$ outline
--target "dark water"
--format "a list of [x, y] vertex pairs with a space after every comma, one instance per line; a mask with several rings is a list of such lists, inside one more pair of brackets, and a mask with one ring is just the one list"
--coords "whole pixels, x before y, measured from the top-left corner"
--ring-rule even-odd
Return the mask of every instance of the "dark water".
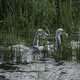
[[[1, 68], [0, 73], [0, 80], [80, 80], [80, 64], [69, 62], [56, 62], [53, 60], [49, 60], [49, 62], [43, 63], [45, 62], [41, 63], [40, 62], [38, 63], [29, 64], [23, 65], [14, 65], [16, 66], [12, 65], [1, 65], [0, 68]], [[21, 72], [17, 69], [19, 69], [23, 72]], [[46, 73], [44, 69], [48, 70], [46, 71]], [[39, 72], [35, 71], [38, 70], [39, 70]], [[1, 71], [2, 69], [2, 73]], [[19, 67], [16, 67], [17, 66]], [[11, 72], [12, 71], [14, 72]]]
[[0, 80], [10, 80], [5, 77], [6, 76], [1, 75], [0, 76]]

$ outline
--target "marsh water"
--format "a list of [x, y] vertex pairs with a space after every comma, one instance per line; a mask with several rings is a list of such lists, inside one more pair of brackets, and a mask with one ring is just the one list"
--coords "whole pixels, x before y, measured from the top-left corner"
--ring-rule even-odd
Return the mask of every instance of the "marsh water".
[[[67, 62], [61, 61], [63, 62], [57, 62], [53, 59], [49, 59], [44, 62], [45, 61], [38, 61], [34, 63], [24, 64], [25, 65], [19, 64], [20, 65], [15, 65], [9, 66], [11, 65], [5, 66], [8, 67], [8, 69], [4, 68], [5, 69], [1, 68], [0, 71], [0, 80], [80, 80], [80, 64], [79, 64], [72, 62]], [[9, 68], [11, 67], [12, 67], [14, 68]]]

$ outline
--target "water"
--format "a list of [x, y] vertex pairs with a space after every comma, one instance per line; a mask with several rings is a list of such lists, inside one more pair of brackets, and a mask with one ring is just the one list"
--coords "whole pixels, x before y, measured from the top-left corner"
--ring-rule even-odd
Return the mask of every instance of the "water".
[[6, 77], [5, 78], [6, 79], [3, 79], [3, 77], [2, 78], [2, 80], [6, 80], [8, 79], [9, 80], [80, 80], [80, 64], [76, 64], [71, 62], [64, 62], [63, 64], [57, 65], [59, 64], [54, 61], [56, 60], [50, 59], [47, 61], [45, 62], [47, 63], [42, 62], [38, 62], [30, 64], [24, 65], [14, 65], [19, 67], [19, 70], [17, 71], [0, 70], [0, 76], [2, 76]]

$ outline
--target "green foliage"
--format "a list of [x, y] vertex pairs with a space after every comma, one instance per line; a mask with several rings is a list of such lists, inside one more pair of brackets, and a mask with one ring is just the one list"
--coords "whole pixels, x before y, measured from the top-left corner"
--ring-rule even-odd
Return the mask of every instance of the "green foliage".
[[[15, 44], [20, 42], [25, 41], [26, 44], [31, 44], [33, 40], [35, 31], [39, 28], [42, 28], [46, 30], [49, 29], [51, 33], [52, 34], [54, 35], [55, 34], [55, 30], [59, 27], [61, 27], [65, 29], [69, 34], [72, 32], [78, 31], [79, 30], [80, 20], [80, 3], [78, 1], [80, 0], [0, 0], [0, 44], [9, 45]], [[68, 47], [65, 47], [66, 43], [66, 41], [62, 41], [64, 42], [63, 44], [61, 53], [62, 53], [64, 49], [67, 50], [64, 54], [61, 55], [64, 55], [65, 57], [66, 54], [71, 55], [67, 52], [71, 50], [66, 49]]]
[[62, 36], [62, 41], [61, 48], [62, 60], [72, 60], [72, 50], [69, 37], [65, 35], [65, 32]]
[[[1, 35], [4, 37], [6, 36], [6, 39], [3, 39], [3, 40], [7, 42], [7, 40], [10, 40], [10, 43], [12, 38], [12, 42], [16, 42], [14, 43], [24, 40], [26, 40], [26, 43], [31, 43], [33, 39], [33, 35], [32, 35], [37, 28], [42, 28], [46, 29], [48, 28], [51, 32], [52, 33], [54, 34], [54, 31], [60, 26], [58, 25], [63, 25], [62, 27], [69, 33], [75, 31], [75, 29], [78, 30], [79, 26], [79, 4], [78, 6], [76, 2], [72, 0], [12, 0], [14, 1], [10, 0], [0, 0], [0, 34]], [[4, 33], [5, 34], [1, 34], [3, 31]], [[1, 40], [2, 38], [3, 37], [0, 37]]]
[[2, 51], [3, 53], [3, 58], [6, 63], [10, 63], [11, 57], [11, 51], [6, 47], [4, 47]]
[[76, 53], [77, 62], [80, 63], [80, 45], [78, 48], [77, 46]]

